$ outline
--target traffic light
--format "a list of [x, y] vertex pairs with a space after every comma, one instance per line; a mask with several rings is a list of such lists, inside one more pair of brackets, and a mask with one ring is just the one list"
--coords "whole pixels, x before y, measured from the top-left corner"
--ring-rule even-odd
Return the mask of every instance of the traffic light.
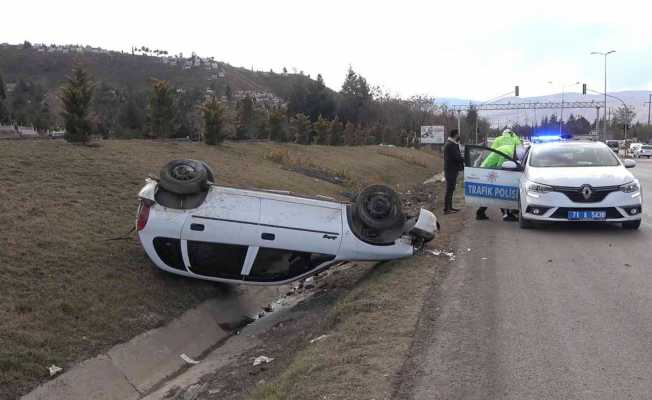
[[515, 97], [519, 97], [519, 86], [517, 86], [519, 85], [515, 86]]
[[582, 94], [585, 95], [587, 94], [587, 85], [588, 84], [584, 83], [582, 85]]

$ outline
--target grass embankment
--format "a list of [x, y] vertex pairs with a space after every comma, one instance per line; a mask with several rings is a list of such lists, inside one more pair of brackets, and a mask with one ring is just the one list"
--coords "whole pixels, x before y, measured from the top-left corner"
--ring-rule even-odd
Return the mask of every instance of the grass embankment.
[[404, 186], [421, 182], [440, 169], [438, 156], [410, 149], [382, 148], [384, 152], [393, 152], [391, 156], [381, 154], [378, 146], [348, 148], [315, 146], [280, 145], [269, 143], [227, 143], [219, 148], [193, 143], [134, 141], [103, 141], [100, 147], [75, 146], [59, 141], [4, 141], [0, 143], [0, 338], [0, 398], [14, 398], [48, 378], [47, 366], [55, 364], [66, 368], [149, 329], [159, 326], [205, 299], [218, 294], [220, 288], [210, 283], [179, 278], [153, 270], [133, 234], [129, 240], [107, 240], [125, 234], [134, 224], [137, 194], [147, 174], [156, 173], [164, 163], [175, 158], [205, 159], [214, 169], [217, 181], [228, 185], [289, 190], [309, 194], [337, 196], [349, 188], [289, 170], [285, 163], [272, 161], [273, 153], [287, 153], [294, 164], [346, 176], [346, 186], [355, 187], [371, 181]]

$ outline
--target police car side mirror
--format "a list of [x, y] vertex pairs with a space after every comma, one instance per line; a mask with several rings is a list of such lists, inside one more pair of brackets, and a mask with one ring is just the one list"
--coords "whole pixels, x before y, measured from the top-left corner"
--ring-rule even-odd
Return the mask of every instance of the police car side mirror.
[[631, 159], [625, 159], [623, 163], [626, 169], [627, 168], [634, 168], [636, 165], [636, 161]]
[[504, 161], [501, 166], [502, 169], [507, 170], [518, 170], [519, 168], [516, 162], [509, 160], [508, 161]]

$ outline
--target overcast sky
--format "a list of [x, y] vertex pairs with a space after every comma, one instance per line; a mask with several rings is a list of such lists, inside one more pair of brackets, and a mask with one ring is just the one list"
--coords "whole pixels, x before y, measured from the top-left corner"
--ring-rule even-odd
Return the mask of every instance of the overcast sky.
[[522, 97], [560, 92], [562, 85], [581, 81], [600, 91], [603, 86], [603, 58], [589, 55], [591, 51], [618, 50], [608, 58], [609, 91], [626, 90], [652, 90], [652, 0], [612, 2], [608, 7], [594, 1], [401, 1], [269, 1], [163, 1], [121, 0], [101, 1], [41, 1], [20, 0], [3, 3], [0, 42], [80, 43], [116, 50], [128, 50], [136, 44], [188, 55], [194, 50], [199, 56], [211, 56], [234, 65], [261, 70], [295, 68], [313, 76], [320, 72], [330, 88], [339, 90], [349, 64], [372, 83], [402, 97], [417, 94], [485, 100], [509, 91], [518, 83]]

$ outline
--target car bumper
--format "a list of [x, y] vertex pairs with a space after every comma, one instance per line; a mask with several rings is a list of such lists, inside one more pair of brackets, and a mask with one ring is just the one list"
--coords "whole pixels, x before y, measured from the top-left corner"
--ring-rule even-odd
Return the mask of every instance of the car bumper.
[[604, 200], [597, 202], [572, 202], [564, 193], [553, 192], [534, 195], [521, 190], [520, 209], [525, 219], [535, 221], [562, 222], [581, 222], [585, 220], [568, 220], [568, 211], [606, 211], [606, 219], [596, 220], [596, 222], [624, 222], [640, 220], [642, 211], [642, 200], [640, 192], [635, 194], [620, 192], [613, 192], [607, 195]]

